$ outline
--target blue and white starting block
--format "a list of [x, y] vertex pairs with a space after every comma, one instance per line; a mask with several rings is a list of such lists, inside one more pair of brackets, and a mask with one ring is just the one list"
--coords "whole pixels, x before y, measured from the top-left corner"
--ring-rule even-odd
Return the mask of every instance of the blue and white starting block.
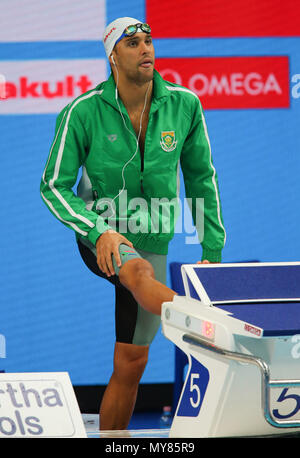
[[185, 295], [175, 297], [173, 302], [164, 303], [162, 309], [162, 328], [164, 335], [187, 355], [189, 367], [170, 431], [170, 437], [236, 437], [276, 435], [290, 433], [300, 434], [300, 263], [236, 263], [232, 264], [214, 264], [178, 265], [178, 277], [182, 281]]

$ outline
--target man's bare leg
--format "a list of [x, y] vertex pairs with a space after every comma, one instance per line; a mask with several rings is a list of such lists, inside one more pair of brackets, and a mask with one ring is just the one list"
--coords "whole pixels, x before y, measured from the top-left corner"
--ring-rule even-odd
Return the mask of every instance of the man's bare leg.
[[160, 282], [155, 279], [153, 269], [150, 263], [143, 259], [134, 259], [125, 263], [121, 268], [119, 272], [119, 277], [120, 281], [132, 294], [136, 300], [143, 308], [152, 313], [157, 315], [161, 315], [161, 306], [163, 302], [171, 302], [177, 293]]
[[[147, 363], [149, 346], [140, 346], [129, 344], [116, 343], [114, 359], [114, 370], [102, 400], [100, 411], [100, 430], [123, 430], [127, 428], [135, 405], [139, 382]], [[157, 315], [161, 315], [161, 306], [163, 302], [172, 301], [176, 293], [166, 286], [155, 279], [152, 265], [147, 261], [143, 259], [134, 259], [126, 262], [120, 269], [119, 274], [120, 282], [132, 293], [138, 303], [148, 311]]]
[[100, 408], [100, 430], [123, 430], [127, 428], [131, 418], [136, 401], [139, 382], [147, 363], [149, 347], [130, 344], [125, 344], [117, 342], [115, 346], [114, 359], [114, 370], [103, 397]]

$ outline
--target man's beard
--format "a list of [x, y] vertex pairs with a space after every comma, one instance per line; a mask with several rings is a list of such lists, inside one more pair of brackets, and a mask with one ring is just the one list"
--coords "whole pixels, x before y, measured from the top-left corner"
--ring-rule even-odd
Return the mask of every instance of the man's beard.
[[130, 82], [135, 84], [139, 86], [141, 86], [148, 83], [153, 80], [153, 75], [154, 73], [153, 68], [151, 72], [143, 73], [137, 70], [136, 72], [131, 72], [127, 74], [127, 78]]

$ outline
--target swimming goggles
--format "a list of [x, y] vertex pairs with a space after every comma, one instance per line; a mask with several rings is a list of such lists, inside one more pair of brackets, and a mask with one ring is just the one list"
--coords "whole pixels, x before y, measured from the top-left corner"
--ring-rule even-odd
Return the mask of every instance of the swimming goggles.
[[149, 34], [151, 33], [151, 29], [149, 25], [146, 23], [136, 23], [138, 24], [130, 25], [124, 29], [124, 33], [123, 31], [124, 36], [128, 36], [127, 37], [134, 35], [138, 30], [139, 29], [143, 32]]
[[151, 29], [149, 25], [146, 23], [138, 23], [136, 24], [127, 26], [124, 31], [123, 33], [116, 42], [115, 44], [117, 44], [122, 38], [127, 37], [133, 36], [138, 30], [139, 29], [143, 32], [149, 34], [151, 33]]

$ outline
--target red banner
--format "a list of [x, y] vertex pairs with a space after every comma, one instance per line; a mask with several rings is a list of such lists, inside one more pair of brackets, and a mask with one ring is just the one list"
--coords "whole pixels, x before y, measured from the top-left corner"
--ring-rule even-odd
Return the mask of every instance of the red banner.
[[268, 56], [264, 57], [222, 57], [200, 58], [157, 58], [155, 67], [165, 80], [182, 85], [190, 89], [198, 95], [205, 109], [234, 109], [257, 108], [286, 108], [290, 107], [289, 84], [289, 61], [287, 56]]
[[279, 37], [300, 36], [300, 0], [227, 0], [175, 0], [166, 0], [160, 1], [146, 0], [146, 18], [152, 29], [153, 38], [194, 38], [207, 37], [211, 38], [230, 37], [261, 37], [274, 36]]

